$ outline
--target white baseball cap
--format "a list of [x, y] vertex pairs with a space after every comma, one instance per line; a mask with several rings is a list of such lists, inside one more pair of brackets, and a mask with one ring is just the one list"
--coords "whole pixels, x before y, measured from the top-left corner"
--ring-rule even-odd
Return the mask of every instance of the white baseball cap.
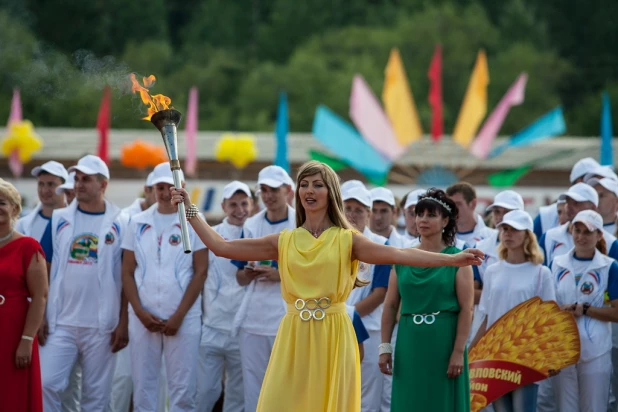
[[579, 178], [584, 176], [589, 173], [593, 172], [594, 170], [600, 166], [598, 162], [591, 157], [587, 157], [579, 160], [573, 167], [570, 174], [570, 182], [572, 183]]
[[342, 193], [343, 201], [349, 200], [353, 199], [358, 201], [369, 208], [371, 208], [373, 204], [371, 194], [364, 186], [353, 185], [346, 188]]
[[350, 188], [355, 187], [359, 187], [366, 188], [364, 184], [360, 181], [358, 180], [349, 180], [341, 184], [341, 190], [342, 192]]
[[494, 197], [494, 201], [491, 205], [487, 207], [487, 210], [490, 210], [495, 207], [501, 207], [510, 210], [524, 210], [524, 203], [523, 199], [520, 194], [512, 190], [506, 190], [499, 193]]
[[533, 221], [530, 215], [526, 212], [522, 210], [512, 210], [504, 215], [502, 222], [497, 225], [498, 228], [503, 225], [507, 225], [517, 230], [528, 230], [532, 231], [534, 226]]
[[[164, 162], [157, 165], [152, 172], [152, 180], [151, 182], [153, 186], [159, 183], [166, 183], [172, 185], [176, 184], [174, 183], [173, 174], [169, 162]], [[180, 180], [184, 182], [184, 175], [181, 169], [180, 172]]]
[[570, 187], [567, 192], [560, 195], [558, 200], [566, 200], [566, 198], [570, 198], [577, 202], [592, 202], [596, 206], [598, 206], [598, 194], [595, 189], [591, 186], [585, 183], [580, 182]]
[[425, 195], [427, 191], [422, 189], [418, 189], [411, 192], [407, 195], [406, 200], [404, 207], [404, 209], [408, 209], [409, 207], [414, 206], [418, 203], [419, 199], [420, 196]]
[[582, 223], [591, 231], [599, 230], [602, 231], [604, 230], [603, 219], [599, 213], [595, 211], [591, 210], [585, 210], [579, 212], [572, 221], [573, 224], [578, 222]]
[[283, 185], [288, 185], [292, 186], [293, 182], [291, 178], [285, 170], [279, 166], [271, 165], [264, 168], [259, 172], [258, 177], [258, 186], [263, 184], [270, 187], [274, 188], [278, 188]]
[[589, 180], [585, 183], [593, 187], [597, 185], [600, 185], [617, 196], [618, 196], [618, 181], [615, 180], [610, 178], [603, 178], [601, 179], [597, 178], [593, 178]]
[[232, 181], [223, 188], [223, 200], [230, 199], [236, 192], [240, 191], [246, 194], [250, 199], [252, 196], [250, 189], [246, 184], [239, 181]]
[[87, 155], [78, 160], [77, 165], [69, 167], [68, 172], [79, 171], [85, 174], [90, 175], [100, 174], [109, 179], [110, 177], [109, 169], [105, 163], [100, 157], [93, 155]]
[[49, 161], [39, 166], [33, 168], [31, 173], [33, 177], [37, 177], [42, 172], [46, 172], [52, 175], [62, 178], [66, 182], [68, 179], [68, 173], [62, 164], [56, 161]]
[[147, 177], [146, 181], [146, 185], [147, 187], [151, 187], [155, 184], [151, 183], [153, 182], [154, 174], [154, 172], [150, 172]]
[[596, 177], [605, 178], [609, 178], [618, 181], [618, 175], [614, 172], [610, 166], [599, 166], [584, 176], [584, 183], [591, 179]]
[[372, 202], [380, 201], [388, 204], [393, 207], [395, 207], [395, 198], [393, 194], [390, 190], [383, 187], [376, 187], [370, 191]]
[[69, 174], [68, 172], [68, 177], [64, 183], [56, 188], [56, 194], [60, 194], [65, 190], [74, 190], [74, 182], [75, 172], [70, 172]]

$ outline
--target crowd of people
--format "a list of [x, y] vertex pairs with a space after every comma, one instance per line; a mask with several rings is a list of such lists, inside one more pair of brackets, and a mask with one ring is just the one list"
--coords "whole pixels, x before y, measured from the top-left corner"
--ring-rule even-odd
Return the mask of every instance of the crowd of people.
[[[67, 169], [53, 160], [33, 169], [39, 201], [35, 209], [21, 217], [21, 196], [12, 184], [0, 179], [0, 327], [5, 337], [0, 345], [0, 387], [1, 411], [212, 411], [223, 397], [223, 411], [470, 411], [470, 389], [467, 352], [504, 313], [532, 297], [555, 301], [575, 317], [580, 334], [581, 356], [577, 364], [551, 373], [548, 379], [515, 389], [485, 409], [498, 412], [617, 412], [618, 369], [618, 242], [615, 236], [618, 207], [618, 175], [589, 157], [576, 162], [569, 177], [571, 186], [551, 205], [543, 206], [534, 218], [524, 210], [523, 198], [514, 190], [501, 191], [482, 216], [478, 212], [475, 187], [463, 181], [446, 188], [415, 189], [399, 200], [383, 186], [369, 190], [357, 179], [341, 183], [330, 167], [315, 161], [302, 165], [295, 180], [279, 166], [267, 166], [259, 172], [255, 189], [240, 181], [229, 182], [222, 191], [223, 222], [210, 228], [184, 188], [175, 188], [169, 163], [156, 165], [145, 182], [142, 196], [124, 210], [105, 199], [106, 191], [114, 190], [108, 167], [100, 158], [89, 154]], [[191, 253], [184, 253], [177, 204], [185, 203]]]

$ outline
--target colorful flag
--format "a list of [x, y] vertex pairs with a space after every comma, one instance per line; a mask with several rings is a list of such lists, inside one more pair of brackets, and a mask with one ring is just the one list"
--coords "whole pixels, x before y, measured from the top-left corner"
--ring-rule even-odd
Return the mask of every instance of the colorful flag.
[[564, 133], [566, 130], [566, 126], [562, 109], [559, 105], [558, 107], [547, 113], [528, 126], [512, 136], [504, 143], [492, 150], [489, 157], [491, 158], [497, 156], [509, 148], [516, 147], [523, 147], [533, 143], [551, 138]]
[[290, 173], [290, 166], [288, 158], [287, 138], [289, 131], [289, 119], [288, 112], [287, 97], [285, 92], [281, 92], [279, 96], [279, 102], [278, 109], [275, 132], [276, 144], [276, 152], [274, 164], [281, 167]]
[[431, 136], [434, 141], [439, 141], [444, 134], [443, 121], [442, 83], [442, 50], [441, 45], [437, 45], [432, 58], [428, 73], [428, 77], [430, 81], [430, 85], [428, 97], [428, 101], [431, 107], [432, 112], [431, 119]]
[[[13, 95], [12, 99], [10, 112], [9, 117], [7, 124], [7, 130], [9, 125], [13, 122], [17, 122], [22, 120], [22, 110], [21, 105], [20, 92], [18, 88], [13, 89]], [[14, 177], [20, 177], [23, 172], [23, 164], [20, 159], [18, 150], [14, 150], [9, 156], [8, 165]]]
[[377, 176], [386, 174], [390, 170], [391, 162], [376, 152], [370, 144], [366, 142], [358, 132], [350, 125], [325, 106], [321, 105], [317, 108], [313, 125], [312, 132], [315, 137], [319, 141], [334, 154], [364, 175], [368, 175]]
[[489, 76], [486, 56], [484, 51], [480, 49], [477, 58], [457, 120], [453, 134], [454, 141], [465, 147], [469, 146], [477, 131], [487, 111], [487, 86], [489, 83]]
[[353, 81], [350, 98], [350, 117], [365, 140], [376, 150], [392, 161], [400, 157], [406, 149], [400, 145], [388, 118], [382, 109], [379, 102], [361, 75], [355, 75]]
[[516, 80], [503, 97], [489, 117], [488, 117], [470, 148], [470, 152], [475, 156], [482, 159], [487, 158], [493, 143], [511, 107], [523, 103], [525, 90], [527, 82], [527, 73], [522, 73]]
[[391, 52], [385, 71], [385, 76], [382, 99], [386, 112], [394, 130], [397, 138], [400, 145], [405, 147], [414, 141], [422, 137], [422, 130], [414, 100], [407, 79], [404, 67], [398, 49], [394, 48]]
[[544, 157], [538, 158], [519, 167], [518, 168], [505, 170], [492, 174], [488, 176], [488, 182], [491, 186], [498, 187], [509, 187], [515, 185], [515, 183], [532, 170], [532, 168], [538, 165], [544, 164], [556, 159], [571, 155], [575, 151], [572, 149], [565, 149], [567, 150], [562, 150]]
[[109, 164], [109, 138], [111, 106], [111, 90], [109, 86], [105, 86], [97, 119], [97, 128], [99, 136], [98, 147], [98, 155], [105, 163]]
[[601, 127], [601, 151], [600, 155], [601, 165], [613, 166], [613, 150], [612, 145], [613, 131], [611, 113], [611, 108], [609, 95], [606, 90], [604, 93], [603, 91], [602, 102]]
[[184, 165], [184, 172], [189, 176], [196, 177], [197, 173], [197, 141], [198, 119], [198, 90], [196, 87], [192, 87], [189, 91], [187, 110], [187, 115], [185, 127], [185, 139], [186, 149]]

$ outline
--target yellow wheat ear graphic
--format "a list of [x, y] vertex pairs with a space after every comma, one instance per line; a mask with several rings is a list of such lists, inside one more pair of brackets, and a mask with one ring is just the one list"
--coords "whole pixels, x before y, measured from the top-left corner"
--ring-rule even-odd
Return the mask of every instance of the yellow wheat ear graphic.
[[572, 315], [560, 309], [555, 301], [543, 301], [539, 298], [535, 297], [517, 306], [496, 321], [474, 347], [470, 351], [469, 357], [470, 362], [482, 360], [503, 360], [519, 364], [536, 370], [546, 375], [552, 370], [559, 370], [578, 361], [580, 354], [580, 345], [579, 334], [576, 322]]

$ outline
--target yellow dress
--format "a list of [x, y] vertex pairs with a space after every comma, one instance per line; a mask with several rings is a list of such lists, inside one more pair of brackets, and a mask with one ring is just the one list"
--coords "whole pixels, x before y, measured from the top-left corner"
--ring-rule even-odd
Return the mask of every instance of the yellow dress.
[[[316, 240], [307, 230], [300, 228], [280, 233], [278, 245], [282, 295], [287, 304], [288, 311], [281, 321], [263, 383], [257, 408], [257, 412], [360, 412], [360, 361], [357, 342], [351, 320], [345, 309], [345, 302], [354, 285], [358, 261], [351, 261], [352, 249], [352, 231], [332, 226]], [[330, 306], [322, 313], [315, 310], [315, 300], [326, 297], [330, 299]], [[302, 313], [307, 320], [300, 319], [301, 311], [295, 307], [302, 307], [304, 302], [306, 311]], [[320, 303], [323, 308], [329, 302], [323, 298]]]

